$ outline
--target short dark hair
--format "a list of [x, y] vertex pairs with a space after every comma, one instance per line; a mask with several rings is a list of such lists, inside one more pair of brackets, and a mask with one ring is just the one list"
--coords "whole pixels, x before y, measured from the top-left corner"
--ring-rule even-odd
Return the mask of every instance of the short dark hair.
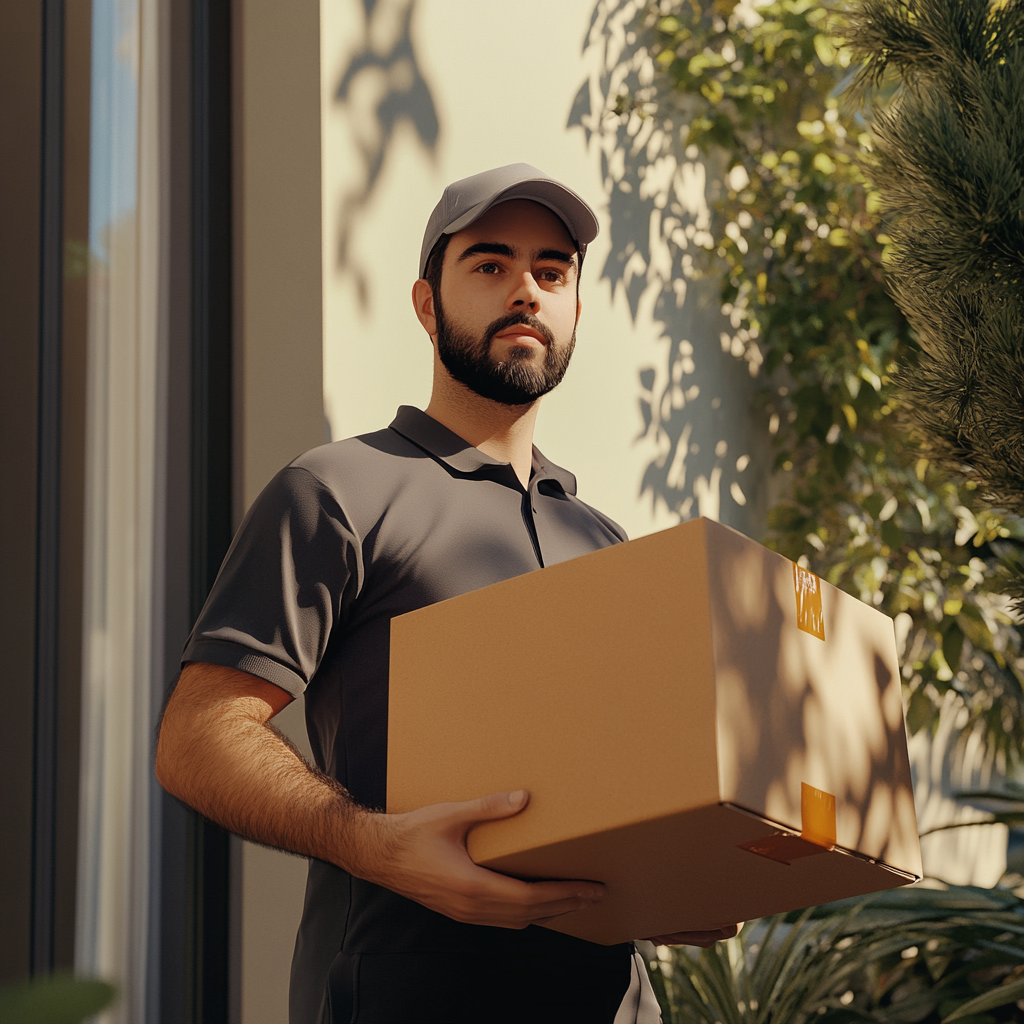
[[440, 296], [441, 273], [447, 247], [452, 236], [451, 234], [442, 233], [432, 248], [426, 262], [424, 277], [430, 286], [432, 294], [436, 297]]

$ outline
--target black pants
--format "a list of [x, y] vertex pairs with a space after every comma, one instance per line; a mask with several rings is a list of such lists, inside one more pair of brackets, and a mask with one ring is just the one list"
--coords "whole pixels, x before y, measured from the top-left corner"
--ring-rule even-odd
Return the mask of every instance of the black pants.
[[340, 953], [332, 964], [320, 1024], [527, 1024], [611, 1024], [630, 981], [630, 960], [626, 957], [599, 956], [520, 959], [490, 952], [450, 953], [450, 952], [359, 954]]

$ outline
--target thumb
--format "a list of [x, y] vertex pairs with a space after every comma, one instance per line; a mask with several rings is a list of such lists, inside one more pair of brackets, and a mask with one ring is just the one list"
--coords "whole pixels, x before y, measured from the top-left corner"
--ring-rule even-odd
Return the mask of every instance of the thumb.
[[465, 802], [462, 806], [464, 810], [464, 820], [470, 823], [506, 818], [518, 813], [526, 807], [529, 801], [529, 792], [523, 789], [510, 792], [504, 792], [491, 794], [475, 800]]

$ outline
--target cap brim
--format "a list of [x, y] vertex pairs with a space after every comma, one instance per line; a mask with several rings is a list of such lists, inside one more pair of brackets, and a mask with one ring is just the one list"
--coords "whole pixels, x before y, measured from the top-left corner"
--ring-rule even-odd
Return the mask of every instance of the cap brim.
[[462, 230], [472, 224], [494, 206], [513, 199], [525, 199], [537, 202], [551, 209], [565, 224], [573, 240], [579, 244], [586, 245], [598, 236], [599, 228], [598, 221], [585, 201], [569, 188], [551, 179], [529, 179], [515, 183], [484, 202], [476, 205], [445, 227], [443, 234], [452, 234]]
[[585, 247], [599, 234], [599, 224], [594, 213], [584, 200], [571, 189], [538, 171], [536, 175], [524, 176], [487, 196], [450, 221], [445, 219], [442, 211], [449, 202], [449, 192], [469, 183], [479, 189], [480, 179], [502, 172], [537, 171], [528, 165], [520, 164], [477, 175], [449, 187], [432, 214], [425, 233], [420, 254], [420, 277], [424, 275], [430, 253], [442, 235], [450, 235], [467, 228], [494, 206], [513, 199], [524, 199], [538, 203], [550, 209], [562, 221], [571, 237], [583, 253]]

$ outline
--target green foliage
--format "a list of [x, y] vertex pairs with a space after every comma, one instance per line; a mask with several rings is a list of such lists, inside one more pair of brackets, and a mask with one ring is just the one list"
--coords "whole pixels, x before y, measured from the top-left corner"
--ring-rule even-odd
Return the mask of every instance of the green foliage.
[[[1000, 790], [965, 791], [953, 794], [956, 799], [968, 802], [988, 812], [988, 819], [977, 821], [951, 823], [933, 827], [921, 833], [921, 837], [935, 832], [981, 824], [997, 823], [1006, 825], [1010, 828], [1024, 828], [1024, 788], [1020, 784], [1008, 780]], [[1008, 870], [1015, 870], [1008, 864]]]
[[113, 1001], [116, 993], [114, 987], [102, 981], [77, 978], [63, 974], [53, 974], [19, 984], [0, 987], [0, 1024], [79, 1024], [105, 1008]]
[[[683, 231], [671, 205], [660, 220], [663, 240], [688, 274], [721, 279], [721, 306], [735, 333], [722, 341], [764, 381], [759, 397], [773, 437], [778, 498], [769, 513], [767, 544], [894, 617], [906, 635], [904, 665], [911, 731], [934, 725], [946, 694], [952, 689], [968, 710], [968, 721], [983, 727], [995, 749], [1012, 760], [1024, 742], [1024, 672], [1019, 639], [1004, 598], [1012, 541], [1024, 541], [1024, 525], [976, 502], [977, 480], [954, 477], [910, 442], [894, 375], [920, 358], [916, 335], [882, 282], [893, 251], [879, 196], [861, 170], [874, 142], [858, 110], [842, 101], [844, 85], [854, 77], [842, 17], [809, 0], [780, 0], [752, 7], [725, 0], [661, 0], [648, 6], [636, 23], [636, 42], [617, 58], [622, 74], [607, 75], [607, 104], [623, 121], [685, 124], [673, 137], [676, 149], [721, 170], [710, 223], [693, 222]], [[643, 124], [618, 147], [643, 164]], [[638, 70], [644, 50], [655, 68], [648, 84]], [[886, 101], [884, 89], [871, 96], [878, 107]]]
[[[896, 301], [915, 329], [922, 350], [917, 360], [902, 361], [898, 382], [928, 456], [974, 483], [986, 504], [1024, 515], [1024, 4], [1017, 0], [860, 0], [850, 8], [849, 37], [861, 64], [857, 84], [862, 91], [893, 78], [901, 87], [895, 101], [872, 117], [877, 146], [870, 172], [883, 197], [892, 243], [887, 279]], [[1007, 563], [1013, 574], [1005, 586], [1024, 613], [1024, 564], [1012, 557]]]
[[927, 1024], [958, 1020], [986, 1024], [1024, 1019], [1018, 1000], [1024, 998], [1024, 901], [1007, 891], [951, 887], [943, 890], [905, 889], [748, 923], [737, 937], [704, 950], [660, 947], [650, 961], [652, 982], [662, 1004], [665, 1024], [802, 1024], [814, 1020], [825, 1024], [919, 1022]]

